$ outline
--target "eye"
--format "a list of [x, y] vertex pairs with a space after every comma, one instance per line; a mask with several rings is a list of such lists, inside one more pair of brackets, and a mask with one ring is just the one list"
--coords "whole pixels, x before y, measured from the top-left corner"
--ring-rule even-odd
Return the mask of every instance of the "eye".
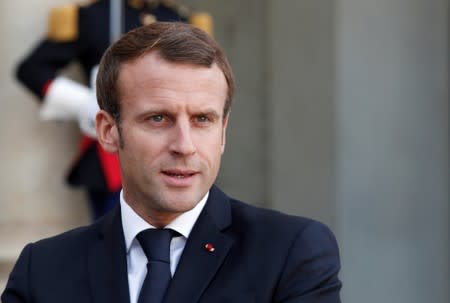
[[196, 122], [203, 123], [208, 122], [209, 120], [209, 118], [205, 115], [200, 115], [196, 117]]
[[156, 114], [158, 115], [152, 115], [149, 119], [153, 122], [159, 123], [163, 121], [164, 120], [164, 116], [160, 114]]
[[145, 118], [145, 122], [154, 127], [164, 127], [170, 124], [172, 120], [171, 117], [166, 114], [162, 113], [154, 113], [150, 115], [149, 115]]
[[218, 115], [213, 112], [202, 112], [204, 113], [199, 113], [193, 116], [192, 119], [192, 123], [193, 123], [199, 127], [209, 127], [216, 123], [218, 119]]

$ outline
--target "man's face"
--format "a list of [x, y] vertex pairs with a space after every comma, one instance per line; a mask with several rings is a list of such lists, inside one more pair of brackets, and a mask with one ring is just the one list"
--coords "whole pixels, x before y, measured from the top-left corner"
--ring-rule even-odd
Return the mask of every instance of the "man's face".
[[164, 60], [154, 51], [133, 61], [122, 65], [118, 79], [121, 107], [120, 131], [116, 134], [124, 141], [121, 147], [118, 138], [115, 142], [120, 160], [125, 200], [142, 216], [152, 224], [164, 226], [181, 213], [192, 209], [201, 199], [211, 187], [217, 176], [224, 147], [227, 118], [222, 116], [226, 97], [227, 87], [225, 76], [215, 63], [211, 68], [186, 64], [172, 63]]

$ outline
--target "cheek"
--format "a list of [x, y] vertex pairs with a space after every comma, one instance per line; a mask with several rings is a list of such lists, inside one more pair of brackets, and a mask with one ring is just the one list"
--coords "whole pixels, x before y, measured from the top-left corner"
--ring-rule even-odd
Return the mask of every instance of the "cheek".
[[165, 149], [165, 139], [159, 136], [151, 136], [147, 133], [142, 131], [136, 131], [132, 132], [126, 132], [123, 137], [124, 139], [124, 147], [123, 151], [128, 159], [137, 163], [134, 165], [139, 165], [151, 163], [157, 158], [159, 154], [163, 153]]
[[216, 165], [216, 163], [221, 160], [220, 159], [222, 155], [224, 150], [224, 147], [221, 136], [214, 136], [214, 137], [206, 139], [204, 138], [198, 145], [197, 144], [199, 153], [204, 157], [202, 158], [207, 158], [211, 165]]

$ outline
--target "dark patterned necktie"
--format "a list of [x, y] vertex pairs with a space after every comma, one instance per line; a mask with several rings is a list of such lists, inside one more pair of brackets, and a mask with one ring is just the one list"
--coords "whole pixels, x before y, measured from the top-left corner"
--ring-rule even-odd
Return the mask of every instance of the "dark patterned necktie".
[[138, 299], [138, 303], [161, 303], [171, 280], [170, 263], [170, 243], [173, 231], [169, 229], [148, 229], [141, 232], [136, 236], [148, 260], [147, 267], [147, 274], [143, 283]]

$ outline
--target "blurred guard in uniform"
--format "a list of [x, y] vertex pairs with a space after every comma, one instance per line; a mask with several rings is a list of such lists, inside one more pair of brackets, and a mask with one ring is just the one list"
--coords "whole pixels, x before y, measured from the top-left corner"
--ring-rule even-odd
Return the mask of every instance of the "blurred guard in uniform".
[[[19, 65], [17, 71], [17, 78], [41, 100], [40, 116], [44, 120], [77, 120], [83, 134], [80, 144], [78, 154], [66, 179], [71, 186], [82, 186], [87, 189], [94, 219], [100, 218], [118, 202], [121, 183], [119, 164], [116, 155], [106, 153], [97, 142], [95, 138], [95, 117], [98, 107], [95, 97], [95, 84], [96, 68], [103, 53], [112, 41], [110, 37], [110, 17], [111, 5], [110, 0], [97, 0], [85, 5], [70, 4], [55, 8], [50, 12], [47, 37], [41, 41]], [[212, 20], [207, 13], [191, 13], [188, 9], [172, 0], [161, 1], [147, 0], [125, 0], [122, 4], [123, 31], [128, 31], [139, 26], [157, 21], [176, 21], [189, 22], [212, 34]], [[59, 71], [74, 60], [80, 63], [86, 79], [90, 81], [91, 88], [60, 75]]]

